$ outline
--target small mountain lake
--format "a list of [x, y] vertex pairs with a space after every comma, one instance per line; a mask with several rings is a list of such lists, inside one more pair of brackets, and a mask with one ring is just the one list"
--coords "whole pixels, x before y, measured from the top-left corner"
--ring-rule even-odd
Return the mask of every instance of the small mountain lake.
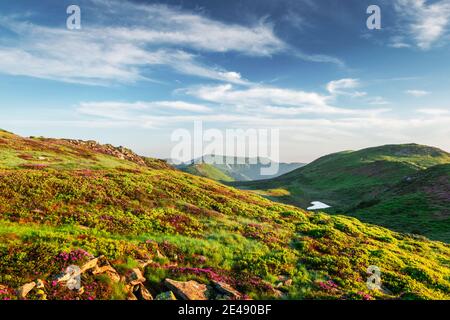
[[330, 208], [331, 206], [328, 205], [322, 202], [318, 201], [315, 201], [311, 202], [311, 204], [313, 206], [308, 207], [307, 210], [314, 210]]

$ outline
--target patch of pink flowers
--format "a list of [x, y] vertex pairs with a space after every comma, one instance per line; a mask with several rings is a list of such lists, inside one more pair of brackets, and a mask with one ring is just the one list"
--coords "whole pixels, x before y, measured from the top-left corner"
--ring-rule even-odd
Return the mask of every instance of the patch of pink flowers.
[[225, 281], [225, 283], [228, 279], [218, 274], [211, 269], [209, 268], [204, 268], [184, 267], [167, 267], [173, 272], [186, 273], [198, 275], [205, 275], [211, 280], [220, 282]]
[[373, 300], [373, 297], [370, 295], [364, 292], [360, 291], [357, 294], [364, 300]]
[[323, 282], [324, 281], [320, 281], [317, 283], [320, 288], [324, 290], [329, 291], [333, 290], [338, 289], [337, 283], [336, 285], [332, 280], [330, 280]]
[[76, 249], [68, 253], [66, 252], [62, 252], [58, 254], [57, 259], [64, 262], [75, 262], [83, 260], [87, 258], [88, 258], [90, 259], [94, 257], [83, 249]]

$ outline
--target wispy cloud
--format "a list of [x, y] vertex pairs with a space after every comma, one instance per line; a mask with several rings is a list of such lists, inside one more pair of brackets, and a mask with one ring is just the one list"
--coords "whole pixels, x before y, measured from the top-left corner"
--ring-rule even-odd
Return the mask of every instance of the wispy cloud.
[[149, 44], [181, 46], [209, 52], [228, 52], [233, 51], [253, 56], [268, 56], [282, 51], [286, 47], [285, 43], [276, 36], [273, 30], [273, 26], [264, 19], [260, 20], [256, 25], [248, 26], [226, 23], [211, 19], [198, 13], [194, 13], [160, 4], [138, 4], [127, 1], [107, 0], [90, 0], [102, 8], [108, 8], [107, 15], [119, 21], [129, 22], [133, 21], [133, 25], [129, 27], [110, 27], [118, 39], [143, 42]]
[[327, 55], [303, 53], [300, 49], [289, 46], [275, 34], [273, 26], [265, 17], [250, 25], [242, 25], [214, 20], [200, 13], [187, 11], [177, 7], [158, 4], [139, 4], [128, 1], [87, 0], [83, 8], [82, 30], [66, 30], [62, 26], [52, 27], [25, 21], [32, 18], [28, 15], [21, 18], [17, 16], [0, 16], [0, 26], [15, 36], [0, 39], [0, 73], [27, 76], [75, 83], [107, 85], [113, 82], [129, 83], [141, 80], [159, 81], [151, 70], [161, 65], [177, 73], [214, 80], [238, 84], [248, 83], [238, 71], [224, 69], [219, 66], [206, 64], [205, 53], [224, 53], [244, 55], [254, 57], [269, 57], [276, 54], [289, 54], [306, 61], [344, 65], [340, 59]]
[[406, 90], [405, 93], [414, 97], [423, 97], [428, 95], [432, 93], [431, 92], [423, 90]]
[[[140, 80], [151, 80], [145, 69], [150, 66], [165, 66], [179, 73], [216, 80], [242, 84], [247, 83], [238, 72], [225, 70], [215, 66], [208, 66], [203, 63], [200, 54], [204, 52], [238, 52], [245, 55], [260, 56], [270, 55], [283, 50], [286, 45], [274, 35], [272, 26], [262, 21], [254, 26], [227, 25], [196, 14], [184, 12], [178, 9], [161, 5], [139, 5], [128, 2], [93, 0], [98, 13], [108, 9], [110, 26], [86, 23], [82, 29], [73, 31], [62, 28], [43, 26], [0, 15], [0, 27], [10, 31], [17, 36], [0, 40], [0, 72], [13, 75], [22, 75], [47, 79], [88, 84], [107, 84], [111, 82], [132, 82]], [[127, 27], [119, 26], [118, 21], [127, 18]], [[189, 50], [198, 52], [199, 54], [190, 53]]]
[[[429, 49], [445, 36], [448, 31], [448, 27], [450, 23], [450, 2], [447, 0], [429, 1], [425, 0], [395, 0], [394, 7], [401, 18], [400, 23], [400, 29], [404, 36], [411, 37], [416, 46], [424, 50]], [[400, 48], [408, 47], [409, 45], [402, 36], [396, 36], [392, 44], [393, 47]]]
[[343, 60], [333, 56], [321, 54], [309, 54], [296, 50], [294, 54], [294, 56], [295, 56], [303, 60], [311, 62], [324, 63], [329, 63], [337, 65], [338, 67], [342, 67], [343, 68], [347, 66]]
[[346, 95], [354, 97], [360, 97], [365, 96], [368, 94], [366, 92], [362, 92], [349, 89], [355, 89], [361, 86], [359, 79], [346, 78], [344, 79], [330, 81], [327, 85], [327, 91], [331, 94], [335, 96], [340, 95]]
[[149, 115], [163, 114], [174, 110], [179, 111], [184, 111], [190, 113], [210, 113], [212, 110], [209, 106], [181, 101], [159, 101], [145, 102], [143, 101], [133, 102], [101, 101], [99, 102], [81, 102], [77, 107], [77, 111], [82, 114], [114, 119], [130, 119], [129, 115], [138, 113], [140, 114]]

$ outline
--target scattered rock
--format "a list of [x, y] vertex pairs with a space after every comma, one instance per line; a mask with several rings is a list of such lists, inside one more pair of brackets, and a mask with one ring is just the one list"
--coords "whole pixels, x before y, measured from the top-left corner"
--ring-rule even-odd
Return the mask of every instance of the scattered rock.
[[166, 257], [165, 256], [161, 254], [161, 252], [157, 249], [156, 251], [157, 257], [161, 259], [165, 259]]
[[36, 282], [31, 282], [26, 284], [25, 284], [19, 288], [18, 288], [17, 293], [18, 297], [22, 299], [26, 298], [27, 294], [36, 287]]
[[142, 269], [146, 269], [144, 268], [146, 267], [150, 264], [153, 263], [153, 260], [151, 259], [147, 259], [149, 260], [137, 260], [138, 263], [140, 268]]
[[133, 293], [139, 300], [153, 300], [153, 297], [146, 287], [141, 283], [135, 287], [135, 289]]
[[232, 299], [238, 300], [239, 299], [242, 297], [242, 294], [233, 288], [229, 285], [223, 282], [212, 281], [216, 290], [223, 294], [230, 297]]
[[142, 283], [146, 281], [146, 280], [142, 274], [142, 273], [139, 268], [135, 268], [131, 269], [127, 276], [127, 281], [130, 285], [134, 286]]
[[94, 275], [97, 274], [106, 274], [113, 283], [118, 283], [121, 279], [120, 275], [118, 273], [105, 258], [100, 258], [97, 265], [95, 268], [92, 272]]
[[273, 296], [278, 299], [281, 299], [285, 297], [285, 295], [282, 291], [275, 289], [273, 289], [272, 292]]
[[36, 289], [43, 289], [45, 288], [45, 284], [44, 283], [41, 279], [38, 279], [35, 281], [36, 285]]
[[284, 286], [291, 286], [293, 282], [294, 281], [287, 276], [282, 276], [284, 275], [280, 276], [279, 275], [278, 279], [280, 282], [275, 286], [278, 288]]
[[175, 296], [172, 291], [169, 291], [158, 294], [155, 298], [155, 300], [177, 300]]
[[132, 293], [130, 292], [127, 297], [127, 300], [138, 300], [136, 296]]
[[131, 161], [142, 166], [146, 166], [146, 163], [144, 159], [129, 149], [125, 148], [121, 146], [117, 147], [111, 146], [113, 145], [107, 144], [103, 145], [95, 141], [91, 140], [85, 141], [81, 140], [67, 139], [62, 139], [65, 141], [73, 145], [86, 148], [91, 150], [97, 152], [113, 156], [119, 159]]
[[168, 289], [172, 290], [175, 294], [177, 296], [184, 300], [208, 300], [208, 290], [206, 285], [197, 282], [192, 280], [191, 281], [183, 282], [176, 281], [169, 279], [165, 279], [164, 283]]
[[82, 273], [86, 272], [86, 271], [94, 268], [97, 267], [97, 264], [99, 260], [99, 258], [94, 258], [86, 263], [82, 266], [80, 268], [80, 272]]

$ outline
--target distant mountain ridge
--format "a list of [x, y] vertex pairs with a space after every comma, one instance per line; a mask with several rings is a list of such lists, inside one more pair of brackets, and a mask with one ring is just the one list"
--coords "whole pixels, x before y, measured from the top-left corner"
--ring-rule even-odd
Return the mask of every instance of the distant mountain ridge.
[[278, 163], [278, 173], [271, 175], [262, 175], [262, 168], [267, 168], [272, 164], [277, 164], [277, 162], [273, 162], [269, 159], [260, 157], [256, 158], [223, 156], [213, 155], [206, 155], [199, 158], [194, 159], [185, 164], [177, 165], [176, 168], [188, 173], [212, 179], [213, 180], [226, 182], [239, 181], [253, 181], [274, 178], [299, 168], [306, 164], [302, 163]]

